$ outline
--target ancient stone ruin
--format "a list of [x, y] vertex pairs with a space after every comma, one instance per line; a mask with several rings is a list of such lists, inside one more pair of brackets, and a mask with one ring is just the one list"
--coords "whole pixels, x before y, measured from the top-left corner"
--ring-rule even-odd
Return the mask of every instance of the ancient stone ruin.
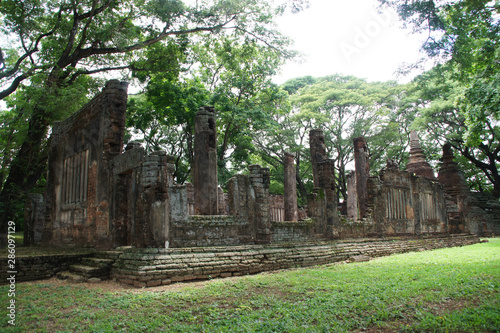
[[249, 166], [248, 175], [237, 174], [224, 185], [225, 194], [217, 183], [216, 116], [212, 107], [201, 107], [195, 117], [194, 163], [192, 170], [193, 184], [177, 184], [173, 182], [174, 163], [162, 150], [147, 155], [141, 145], [133, 141], [124, 146], [125, 121], [127, 98], [127, 83], [110, 80], [99, 95], [78, 112], [53, 127], [50, 143], [49, 164], [46, 192], [43, 198], [38, 195], [31, 195], [26, 207], [26, 239], [28, 243], [50, 246], [82, 246], [105, 250], [128, 246], [135, 248], [172, 249], [210, 247], [214, 251], [217, 246], [248, 246], [251, 253], [254, 246], [281, 246], [331, 240], [374, 237], [415, 236], [442, 237], [453, 233], [500, 234], [500, 208], [498, 202], [469, 191], [464, 178], [453, 159], [450, 145], [443, 146], [443, 161], [437, 178], [424, 156], [415, 131], [411, 135], [410, 161], [405, 171], [392, 161], [377, 175], [370, 175], [368, 142], [362, 137], [353, 141], [355, 171], [348, 176], [347, 215], [339, 215], [337, 204], [334, 163], [326, 154], [324, 134], [321, 130], [312, 130], [309, 135], [314, 191], [309, 195], [306, 209], [298, 210], [294, 154], [283, 155], [285, 187], [284, 196], [274, 196], [269, 193], [270, 178], [269, 170], [258, 165]]

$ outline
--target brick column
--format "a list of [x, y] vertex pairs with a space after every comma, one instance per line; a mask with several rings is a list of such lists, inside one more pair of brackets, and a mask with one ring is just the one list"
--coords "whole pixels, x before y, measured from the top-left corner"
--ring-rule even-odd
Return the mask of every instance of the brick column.
[[261, 168], [258, 164], [249, 166], [250, 173], [249, 178], [255, 194], [255, 210], [254, 215], [256, 227], [256, 238], [255, 240], [256, 244], [268, 244], [271, 240], [271, 224], [269, 214], [270, 199], [269, 192], [270, 177], [268, 168]]
[[319, 189], [319, 178], [318, 163], [326, 159], [326, 151], [324, 135], [323, 131], [319, 129], [314, 129], [309, 132], [309, 137], [311, 160], [313, 175], [314, 187]]
[[330, 159], [326, 159], [318, 164], [319, 178], [319, 185], [323, 192], [324, 200], [324, 214], [323, 218], [325, 222], [325, 235], [326, 239], [332, 239], [336, 237], [336, 227], [338, 226], [339, 220], [337, 210], [337, 201], [336, 194], [334, 160]]
[[358, 206], [357, 197], [356, 178], [356, 174], [354, 171], [350, 171], [352, 172], [347, 176], [347, 189], [348, 197], [346, 201], [347, 201], [347, 218], [352, 218], [355, 222], [358, 218]]
[[194, 164], [192, 167], [194, 191], [195, 214], [202, 215], [218, 215], [218, 191], [217, 168], [216, 137], [215, 109], [211, 107], [202, 107], [197, 113], [195, 119], [194, 156]]
[[295, 159], [294, 155], [289, 153], [285, 153], [283, 160], [284, 166], [284, 201], [285, 221], [298, 221], [297, 195], [296, 180]]
[[366, 215], [368, 199], [367, 183], [369, 176], [369, 163], [367, 143], [363, 137], [358, 137], [353, 140], [354, 144], [354, 153], [356, 176], [356, 185], [358, 204], [359, 213], [358, 215], [360, 219], [364, 218]]

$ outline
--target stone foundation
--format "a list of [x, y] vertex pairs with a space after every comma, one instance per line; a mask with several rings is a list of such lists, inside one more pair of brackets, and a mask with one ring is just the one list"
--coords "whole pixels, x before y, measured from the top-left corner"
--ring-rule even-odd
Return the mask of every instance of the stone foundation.
[[112, 276], [122, 283], [142, 287], [150, 287], [170, 284], [174, 282], [208, 279], [218, 277], [238, 276], [275, 270], [326, 264], [346, 260], [354, 256], [365, 255], [371, 257], [378, 257], [392, 254], [476, 244], [479, 240], [476, 235], [457, 235], [440, 237], [363, 239], [329, 242], [323, 242], [281, 245], [250, 245], [223, 247], [166, 249], [130, 249], [121, 254], [113, 266]]
[[[47, 255], [39, 256], [17, 257], [16, 260], [16, 281], [29, 281], [45, 279], [53, 277], [57, 272], [68, 270], [68, 266], [80, 263], [84, 257], [88, 257], [90, 253], [85, 253], [83, 254], [59, 255]], [[6, 272], [11, 271], [8, 266], [7, 258], [0, 258], [0, 284], [8, 284], [7, 277], [11, 275]]]

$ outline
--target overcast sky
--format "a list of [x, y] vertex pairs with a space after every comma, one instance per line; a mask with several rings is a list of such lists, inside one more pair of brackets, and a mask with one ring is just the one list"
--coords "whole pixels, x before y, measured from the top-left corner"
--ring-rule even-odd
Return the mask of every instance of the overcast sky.
[[378, 81], [397, 80], [401, 82], [408, 82], [412, 77], [397, 77], [395, 73], [403, 62], [414, 63], [419, 59], [419, 48], [424, 37], [413, 35], [408, 31], [402, 30], [396, 13], [390, 9], [386, 9], [380, 14], [377, 9], [378, 1], [374, 0], [310, 0], [310, 7], [296, 14], [288, 13], [278, 19], [278, 27], [280, 31], [294, 40], [294, 49], [304, 54], [303, 63], [288, 63], [283, 67], [282, 74], [274, 78], [275, 83], [282, 83], [291, 78], [309, 75], [317, 77], [329, 75], [337, 73], [356, 76], [371, 81]]

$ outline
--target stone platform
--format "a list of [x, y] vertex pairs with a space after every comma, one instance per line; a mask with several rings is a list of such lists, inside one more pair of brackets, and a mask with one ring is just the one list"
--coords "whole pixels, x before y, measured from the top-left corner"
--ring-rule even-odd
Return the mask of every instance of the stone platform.
[[358, 256], [378, 257], [392, 254], [468, 245], [479, 243], [479, 238], [475, 235], [460, 234], [439, 236], [382, 238], [372, 239], [356, 239], [337, 241], [296, 244], [255, 245], [213, 247], [161, 249], [156, 248], [142, 249], [126, 249], [115, 262], [112, 269], [112, 277], [122, 283], [140, 287], [150, 287], [170, 284], [174, 282], [209, 279], [219, 277], [238, 276], [282, 269], [328, 264], [349, 259]]

